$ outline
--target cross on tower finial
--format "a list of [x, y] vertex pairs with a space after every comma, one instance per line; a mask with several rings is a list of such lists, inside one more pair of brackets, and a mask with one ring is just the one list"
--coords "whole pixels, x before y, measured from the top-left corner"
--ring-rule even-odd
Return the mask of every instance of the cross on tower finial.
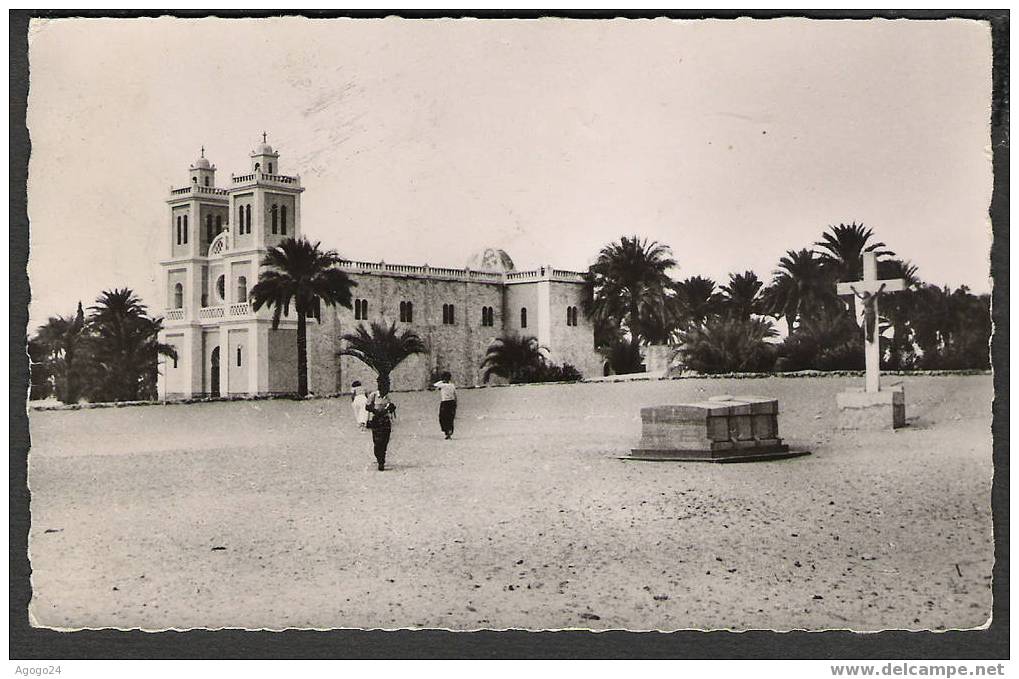
[[262, 134], [263, 138], [263, 143], [266, 143], [267, 141], [267, 134], [264, 130]]
[[205, 148], [204, 150], [204, 145], [202, 145], [201, 150], [201, 157], [204, 158], [204, 154]]

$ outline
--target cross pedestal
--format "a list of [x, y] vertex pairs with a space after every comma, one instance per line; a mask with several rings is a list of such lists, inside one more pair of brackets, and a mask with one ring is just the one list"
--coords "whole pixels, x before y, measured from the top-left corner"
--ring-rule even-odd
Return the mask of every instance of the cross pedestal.
[[904, 394], [901, 387], [885, 390], [880, 388], [880, 340], [878, 300], [882, 293], [905, 290], [905, 281], [901, 279], [878, 279], [876, 253], [868, 252], [863, 254], [863, 280], [837, 284], [838, 295], [854, 295], [857, 317], [864, 330], [866, 375], [864, 389], [851, 389], [837, 395], [841, 427], [852, 429], [898, 428], [905, 425], [905, 411]]

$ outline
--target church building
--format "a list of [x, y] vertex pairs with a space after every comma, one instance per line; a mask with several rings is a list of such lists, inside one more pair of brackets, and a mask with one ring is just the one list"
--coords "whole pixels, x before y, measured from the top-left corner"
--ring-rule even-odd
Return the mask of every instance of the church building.
[[[284, 239], [302, 236], [301, 176], [282, 174], [278, 155], [264, 138], [251, 153], [249, 172], [231, 176], [227, 189], [216, 186], [216, 168], [203, 154], [189, 167], [189, 184], [169, 190], [166, 258], [160, 262], [166, 307], [160, 341], [175, 347], [177, 359], [160, 359], [159, 398], [296, 393], [297, 387], [296, 320], [292, 310], [273, 331], [271, 309], [252, 310], [248, 293], [258, 279], [266, 252]], [[481, 366], [487, 349], [496, 338], [509, 335], [535, 336], [553, 362], [573, 364], [584, 376], [601, 375], [603, 362], [594, 349], [593, 327], [580, 311], [584, 282], [581, 274], [546, 266], [519, 272], [505, 251], [489, 248], [469, 258], [465, 269], [352, 261], [340, 265], [355, 283], [353, 309], [322, 307], [320, 320], [308, 319], [308, 380], [311, 393], [330, 394], [349, 391], [352, 380], [374, 385], [374, 373], [353, 357], [336, 357], [344, 335], [372, 322], [393, 323], [418, 333], [429, 351], [409, 358], [393, 372], [393, 389], [427, 388], [437, 371], [448, 370], [459, 385], [482, 384]]]

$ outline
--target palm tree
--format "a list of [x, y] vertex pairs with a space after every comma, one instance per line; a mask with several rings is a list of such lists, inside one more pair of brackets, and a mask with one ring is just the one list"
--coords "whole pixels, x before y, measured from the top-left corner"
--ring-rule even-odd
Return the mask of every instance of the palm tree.
[[46, 372], [54, 377], [57, 397], [64, 403], [76, 403], [80, 397], [79, 374], [81, 370], [78, 359], [87, 339], [84, 314], [81, 302], [79, 302], [76, 313], [72, 316], [60, 316], [50, 317], [47, 322], [36, 331], [35, 343], [42, 357]]
[[483, 379], [486, 383], [492, 375], [502, 377], [513, 383], [519, 383], [531, 381], [533, 377], [539, 374], [546, 361], [543, 348], [535, 337], [510, 335], [495, 339], [489, 347], [481, 367]]
[[870, 242], [873, 235], [872, 229], [854, 222], [849, 225], [842, 224], [827, 227], [829, 229], [815, 245], [819, 247], [821, 259], [824, 265], [834, 270], [837, 281], [848, 281], [862, 279], [862, 255], [866, 252], [875, 252], [878, 258], [895, 255], [882, 241]]
[[788, 336], [779, 349], [783, 370], [813, 369], [818, 370], [852, 370], [864, 368], [863, 336], [859, 329], [851, 317], [843, 309], [827, 308], [812, 316], [807, 318], [797, 327], [796, 332]]
[[162, 328], [162, 318], [149, 318], [145, 306], [130, 288], [103, 290], [92, 307], [86, 324], [92, 335], [92, 353], [97, 375], [91, 400], [104, 400], [121, 401], [153, 398], [159, 355], [176, 358], [174, 347], [158, 342], [158, 335]]
[[790, 250], [780, 259], [778, 268], [774, 273], [772, 283], [763, 293], [762, 305], [767, 314], [777, 318], [785, 318], [789, 333], [793, 331], [794, 325], [813, 315], [821, 308], [828, 305], [835, 297], [835, 286], [822, 266], [820, 258], [810, 249], [803, 249], [796, 251]]
[[709, 318], [704, 324], [692, 326], [683, 336], [680, 352], [686, 365], [696, 371], [706, 373], [739, 372], [753, 372], [770, 370], [774, 364], [776, 347], [765, 341], [777, 335], [770, 321], [763, 319], [740, 319], [733, 316]]
[[700, 276], [693, 276], [674, 284], [674, 288], [676, 293], [673, 302], [677, 317], [683, 320], [683, 324], [687, 327], [701, 326], [720, 309], [722, 298], [715, 290], [716, 284], [712, 279]]
[[750, 319], [752, 315], [758, 312], [760, 291], [763, 287], [763, 283], [754, 272], [749, 270], [739, 274], [730, 274], [729, 283], [720, 287], [724, 305], [730, 314], [736, 319], [745, 321]]
[[307, 370], [307, 317], [313, 315], [320, 321], [319, 311], [322, 302], [331, 307], [338, 305], [348, 308], [352, 306], [351, 290], [357, 284], [336, 266], [342, 259], [334, 250], [320, 250], [320, 242], [313, 243], [303, 237], [285, 239], [268, 251], [261, 265], [266, 267], [250, 294], [253, 309], [257, 311], [263, 306], [273, 307], [272, 329], [278, 329], [282, 315], [287, 314], [293, 303], [297, 319], [298, 395], [304, 397], [308, 393]]
[[650, 334], [661, 335], [661, 329], [671, 324], [668, 299], [672, 281], [666, 272], [677, 265], [669, 246], [635, 236], [622, 238], [603, 247], [594, 265], [590, 266], [589, 275], [591, 290], [590, 313], [595, 322], [606, 321], [626, 330], [629, 336], [631, 352], [634, 356], [639, 355], [639, 346]]
[[369, 330], [362, 324], [352, 333], [347, 333], [341, 338], [345, 345], [337, 352], [337, 356], [352, 356], [360, 360], [380, 376], [388, 376], [404, 360], [414, 354], [426, 353], [427, 349], [419, 336], [411, 330], [398, 331], [395, 321], [388, 326], [378, 322], [372, 322]]
[[916, 305], [915, 291], [923, 284], [917, 274], [918, 268], [910, 262], [898, 259], [878, 260], [878, 274], [880, 279], [904, 279], [906, 290], [885, 295], [881, 298], [880, 307], [881, 313], [893, 330], [893, 334], [888, 343], [887, 367], [891, 369], [902, 369], [913, 367], [916, 358], [912, 356], [913, 333], [910, 320], [914, 313]]
[[953, 292], [948, 288], [926, 285], [912, 293], [915, 301], [910, 313], [910, 326], [913, 332], [912, 338], [922, 353], [918, 366], [925, 369], [952, 369], [975, 368], [985, 369], [989, 367], [989, 343], [991, 334], [990, 297], [986, 295], [974, 296], [964, 285]]

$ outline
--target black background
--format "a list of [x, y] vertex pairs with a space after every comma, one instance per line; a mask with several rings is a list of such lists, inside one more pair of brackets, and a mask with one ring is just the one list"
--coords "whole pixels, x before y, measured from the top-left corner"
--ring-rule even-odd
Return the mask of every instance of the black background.
[[58, 632], [29, 627], [27, 612], [31, 591], [27, 546], [30, 516], [26, 471], [29, 437], [26, 401], [29, 371], [25, 348], [30, 292], [27, 270], [28, 247], [27, 176], [30, 147], [26, 119], [29, 73], [27, 33], [30, 18], [79, 16], [98, 17], [180, 16], [260, 17], [279, 16], [284, 12], [162, 11], [10, 11], [10, 19], [10, 457], [10, 584], [10, 659], [177, 659], [485, 658], [862, 659], [1006, 659], [1009, 655], [1009, 552], [1008, 417], [1009, 195], [1008, 121], [1009, 14], [1007, 10], [944, 11], [638, 11], [499, 11], [285, 12], [312, 17], [378, 17], [394, 15], [409, 18], [464, 17], [503, 19], [553, 16], [592, 20], [616, 17], [647, 18], [662, 16], [681, 19], [796, 16], [824, 19], [868, 19], [874, 17], [938, 20], [955, 17], [986, 20], [992, 25], [993, 73], [992, 131], [994, 186], [990, 209], [994, 239], [991, 256], [993, 333], [992, 349], [995, 396], [993, 408], [994, 474], [992, 501], [996, 559], [993, 574], [993, 622], [987, 630], [937, 633], [891, 631], [868, 635], [849, 632], [708, 632], [642, 633], [620, 632], [529, 632], [363, 631], [359, 630], [262, 632], [235, 630], [146, 633], [111, 631]]

